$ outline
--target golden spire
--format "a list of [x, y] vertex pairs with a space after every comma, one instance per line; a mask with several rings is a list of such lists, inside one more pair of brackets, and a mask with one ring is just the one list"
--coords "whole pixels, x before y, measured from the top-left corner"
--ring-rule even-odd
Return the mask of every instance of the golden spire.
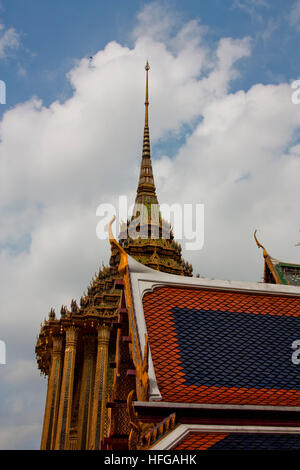
[[146, 86], [145, 109], [145, 122], [144, 129], [143, 146], [141, 167], [137, 193], [136, 199], [136, 203], [153, 203], [158, 204], [155, 188], [152, 166], [151, 160], [150, 141], [149, 131], [148, 112], [149, 101], [148, 90], [148, 72], [150, 68], [148, 59], [145, 66], [146, 74]]
[[148, 95], [148, 72], [150, 68], [148, 61], [148, 59], [145, 66], [146, 74], [146, 91], [145, 108], [145, 127], [148, 127], [148, 108], [149, 104]]

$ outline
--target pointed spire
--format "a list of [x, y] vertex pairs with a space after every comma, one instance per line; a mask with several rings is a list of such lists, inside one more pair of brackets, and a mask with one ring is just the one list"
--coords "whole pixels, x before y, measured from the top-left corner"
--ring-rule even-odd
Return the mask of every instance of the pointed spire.
[[149, 65], [148, 60], [147, 60], [145, 68], [146, 72], [146, 91], [145, 108], [145, 127], [148, 127], [148, 109], [149, 105], [148, 92], [148, 71], [150, 70], [150, 66]]
[[144, 131], [143, 146], [142, 159], [139, 180], [136, 199], [135, 203], [141, 203], [146, 204], [153, 203], [158, 204], [155, 187], [151, 160], [150, 147], [149, 127], [148, 120], [149, 95], [148, 92], [148, 72], [150, 68], [149, 64], [147, 59], [145, 68], [146, 72], [146, 87], [145, 110], [145, 118]]

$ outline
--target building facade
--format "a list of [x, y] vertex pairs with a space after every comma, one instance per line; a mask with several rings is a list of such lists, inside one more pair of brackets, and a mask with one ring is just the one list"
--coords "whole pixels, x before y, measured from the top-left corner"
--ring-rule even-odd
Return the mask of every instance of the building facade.
[[40, 332], [36, 347], [38, 367], [48, 378], [48, 383], [41, 443], [41, 449], [109, 449], [231, 449], [300, 448], [300, 378], [292, 347], [300, 330], [300, 292], [297, 266], [289, 267], [276, 264], [263, 247], [265, 262], [265, 284], [218, 281], [192, 277], [192, 266], [182, 258], [180, 245], [175, 241], [170, 226], [161, 216], [152, 172], [148, 116], [148, 79], [149, 65], [147, 61], [144, 137], [140, 172], [133, 216], [122, 228], [118, 241], [114, 239], [110, 225], [111, 256], [109, 266], [100, 269], [78, 304], [74, 299], [70, 307], [62, 306], [59, 317], [51, 310]]
[[[87, 294], [81, 297], [79, 306], [74, 299], [70, 307], [62, 306], [59, 319], [52, 308], [40, 332], [36, 348], [38, 366], [42, 373], [48, 376], [48, 385], [41, 448], [46, 449], [100, 449], [102, 440], [109, 434], [110, 420], [110, 411], [106, 405], [112, 394], [115, 371], [115, 357], [117, 352], [117, 339], [120, 328], [120, 305], [122, 280], [118, 271], [120, 256], [119, 250], [112, 243], [110, 262], [109, 266], [101, 268], [88, 287]], [[147, 61], [146, 68], [146, 90], [143, 147], [139, 178], [133, 218], [123, 227], [119, 236], [120, 244], [127, 253], [141, 263], [159, 271], [185, 276], [192, 276], [192, 266], [182, 259], [180, 246], [175, 240], [169, 224], [163, 220], [160, 213], [152, 169], [148, 117], [148, 77], [149, 65]], [[135, 378], [125, 373], [124, 382], [119, 393], [119, 400], [126, 400]], [[120, 435], [128, 433], [128, 418], [120, 419]], [[124, 361], [133, 369], [126, 341], [123, 346]], [[130, 232], [135, 228], [141, 235], [137, 237]]]

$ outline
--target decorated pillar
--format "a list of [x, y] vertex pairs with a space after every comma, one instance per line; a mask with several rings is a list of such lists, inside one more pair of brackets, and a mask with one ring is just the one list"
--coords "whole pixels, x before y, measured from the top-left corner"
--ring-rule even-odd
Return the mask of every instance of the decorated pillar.
[[78, 431], [78, 449], [84, 449], [88, 448], [89, 438], [89, 431], [91, 423], [93, 398], [93, 387], [95, 370], [96, 344], [96, 335], [87, 335], [83, 337], [83, 366], [81, 384], [79, 406]]
[[106, 408], [106, 393], [107, 379], [108, 357], [108, 350], [111, 327], [110, 325], [103, 324], [98, 326], [98, 335], [97, 356], [95, 376], [93, 401], [92, 418], [91, 423], [90, 444], [89, 449], [96, 450], [100, 449], [101, 442], [103, 438]]
[[64, 359], [64, 363], [62, 379], [57, 428], [56, 434], [55, 445], [56, 450], [68, 448], [68, 443], [71, 421], [74, 375], [76, 352], [76, 348], [78, 333], [78, 328], [71, 326], [66, 328], [66, 341]]
[[52, 339], [51, 365], [50, 372], [48, 379], [48, 386], [45, 410], [43, 427], [41, 445], [41, 450], [48, 450], [52, 448], [51, 442], [53, 431], [56, 423], [59, 400], [61, 379], [62, 361], [62, 353], [63, 337], [59, 335], [54, 335]]

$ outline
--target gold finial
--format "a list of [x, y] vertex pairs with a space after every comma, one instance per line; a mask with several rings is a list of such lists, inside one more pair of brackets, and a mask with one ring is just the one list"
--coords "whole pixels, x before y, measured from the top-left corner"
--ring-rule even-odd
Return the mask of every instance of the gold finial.
[[148, 127], [148, 108], [149, 104], [148, 95], [148, 72], [150, 68], [148, 60], [147, 59], [145, 67], [146, 73], [146, 91], [145, 108], [145, 127]]
[[116, 219], [116, 218], [115, 214], [110, 222], [109, 221], [108, 228], [109, 240], [112, 244], [113, 243], [116, 241], [113, 234], [112, 229], [112, 225]]
[[256, 235], [257, 231], [256, 229], [254, 232], [254, 238], [258, 247], [258, 248], [262, 248], [263, 250], [263, 256], [265, 257], [267, 256], [267, 252], [263, 245], [261, 245], [261, 244], [258, 240]]
[[116, 218], [115, 214], [110, 222], [109, 221], [108, 228], [109, 239], [111, 246], [115, 245], [118, 249], [120, 253], [120, 262], [118, 268], [118, 269], [121, 274], [125, 272], [125, 268], [126, 268], [128, 264], [127, 255], [123, 247], [118, 243], [114, 237], [112, 229], [112, 225], [116, 219]]

